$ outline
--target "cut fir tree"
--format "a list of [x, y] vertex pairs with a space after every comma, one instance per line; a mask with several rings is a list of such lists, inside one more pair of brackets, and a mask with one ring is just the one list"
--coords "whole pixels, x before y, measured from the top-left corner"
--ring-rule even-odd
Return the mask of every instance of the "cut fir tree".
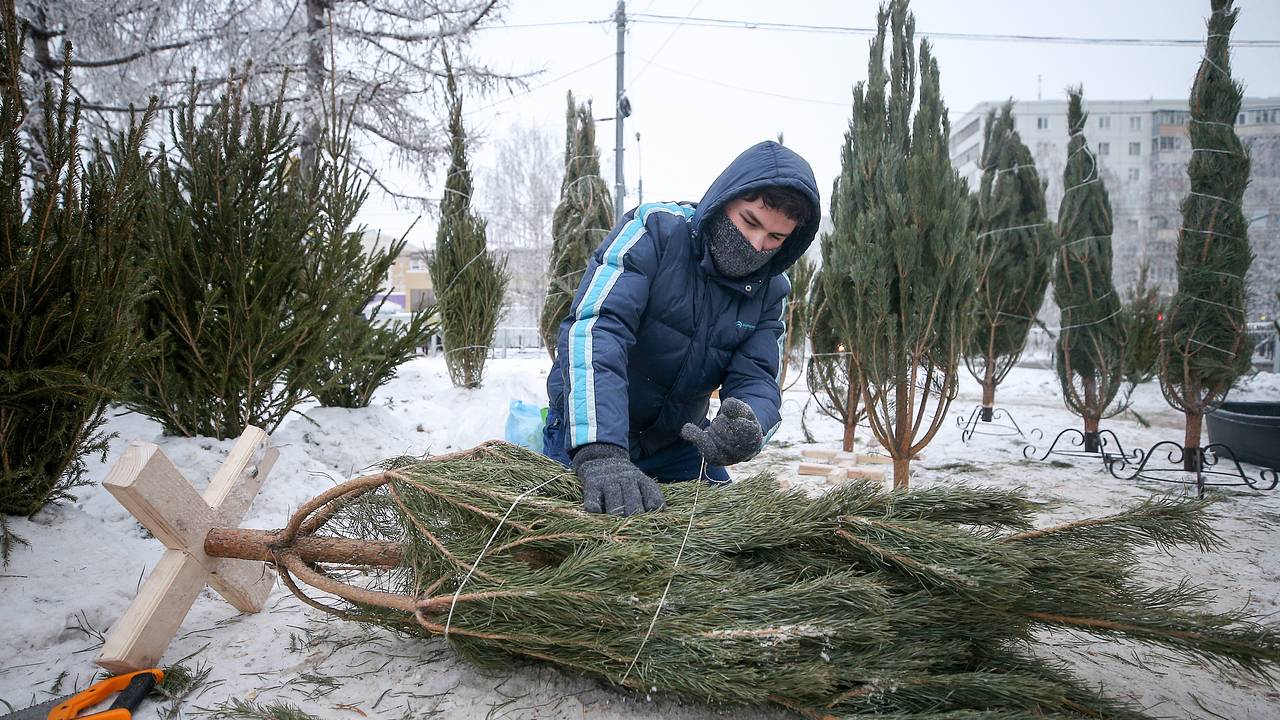
[[[823, 240], [823, 299], [839, 344], [847, 349], [873, 434], [893, 458], [895, 487], [907, 487], [910, 463], [935, 436], [957, 391], [961, 352], [971, 333], [975, 273], [967, 187], [952, 166], [948, 155], [949, 124], [940, 93], [938, 65], [927, 40], [920, 41], [919, 94], [916, 98], [917, 65], [914, 44], [914, 21], [904, 0], [896, 0], [879, 11], [877, 35], [871, 46], [868, 80], [855, 86], [852, 118], [843, 145], [841, 170], [832, 195], [833, 231]], [[888, 68], [884, 62], [886, 41], [892, 44]]]
[[572, 300], [587, 266], [590, 253], [598, 247], [611, 229], [613, 222], [613, 202], [607, 184], [600, 174], [599, 157], [595, 142], [595, 129], [590, 104], [577, 105], [569, 92], [566, 122], [565, 172], [561, 190], [561, 200], [553, 216], [553, 242], [550, 261], [549, 283], [540, 322], [540, 333], [545, 346], [554, 362], [561, 321], [567, 317]]
[[139, 152], [155, 107], [84, 162], [79, 138], [80, 104], [72, 100], [71, 47], [67, 45], [60, 82], [43, 84], [41, 110], [30, 118], [23, 96], [23, 40], [12, 0], [0, 3], [0, 257], [5, 258], [0, 268], [0, 554], [6, 562], [16, 537], [8, 533], [5, 515], [31, 515], [50, 503], [73, 498], [71, 490], [86, 483], [84, 456], [106, 452], [109, 438], [101, 430], [107, 405], [127, 381], [128, 363], [144, 346], [134, 318], [137, 305], [147, 291], [136, 261], [139, 250], [137, 218], [147, 192], [147, 173], [151, 160]]
[[1120, 300], [1112, 283], [1112, 210], [1098, 160], [1087, 144], [1084, 133], [1087, 117], [1082, 108], [1082, 89], [1069, 89], [1068, 124], [1069, 138], [1067, 162], [1063, 177], [1064, 191], [1056, 227], [1059, 239], [1054, 278], [1054, 298], [1061, 311], [1061, 323], [1055, 350], [1055, 366], [1067, 409], [1083, 418], [1084, 451], [1092, 453], [1100, 452], [1099, 419], [1112, 416], [1125, 409], [1124, 399], [1116, 401], [1123, 381], [1124, 345]]
[[450, 162], [440, 208], [441, 214], [434, 255], [429, 259], [429, 269], [436, 295], [446, 366], [455, 387], [477, 388], [482, 384], [485, 361], [494, 338], [509, 277], [506, 271], [505, 261], [499, 261], [487, 250], [485, 222], [471, 210], [473, 180], [467, 156], [466, 134], [462, 121], [462, 100], [446, 53], [444, 58], [450, 103]]
[[1192, 150], [1188, 171], [1191, 189], [1181, 205], [1182, 220], [1177, 251], [1177, 290], [1171, 300], [1161, 332], [1160, 381], [1165, 400], [1186, 415], [1182, 469], [1199, 472], [1203, 461], [1200, 440], [1203, 415], [1219, 406], [1238, 377], [1249, 369], [1251, 352], [1247, 342], [1245, 317], [1246, 275], [1253, 260], [1242, 203], [1250, 172], [1250, 159], [1234, 128], [1244, 90], [1230, 75], [1229, 38], [1238, 16], [1231, 0], [1212, 0], [1205, 52], [1191, 91], [1189, 132]]
[[991, 110], [986, 119], [982, 157], [982, 181], [973, 201], [978, 276], [974, 328], [963, 356], [970, 373], [983, 386], [980, 420], [989, 422], [992, 418], [996, 389], [1021, 356], [1027, 336], [1044, 299], [1056, 243], [1048, 223], [1043, 184], [1035, 168], [1034, 159], [1014, 127], [1012, 102], [1006, 103], [999, 111]]
[[[304, 504], [283, 532], [218, 529], [204, 543], [213, 556], [275, 560], [289, 586], [312, 606], [351, 620], [447, 640], [460, 655], [483, 667], [501, 667], [515, 658], [540, 661], [643, 692], [657, 692], [719, 705], [776, 704], [811, 718], [878, 717], [1005, 720], [1034, 718], [1138, 720], [1149, 716], [1070, 676], [1053, 657], [1051, 629], [1154, 646], [1185, 661], [1267, 677], [1280, 668], [1280, 638], [1275, 625], [1239, 612], [1207, 612], [1204, 591], [1185, 583], [1155, 587], [1143, 578], [1139, 559], [1145, 551], [1183, 546], [1213, 547], [1217, 542], [1204, 501], [1157, 498], [1111, 515], [1033, 529], [1037, 505], [1015, 491], [943, 486], [905, 494], [851, 481], [818, 498], [781, 489], [763, 474], [721, 489], [688, 482], [665, 487], [667, 510], [624, 519], [582, 511], [580, 484], [556, 462], [511, 444], [492, 442], [468, 451], [421, 461], [392, 461], [385, 472], [349, 481]], [[326, 594], [324, 603], [311, 597], [303, 584]]]

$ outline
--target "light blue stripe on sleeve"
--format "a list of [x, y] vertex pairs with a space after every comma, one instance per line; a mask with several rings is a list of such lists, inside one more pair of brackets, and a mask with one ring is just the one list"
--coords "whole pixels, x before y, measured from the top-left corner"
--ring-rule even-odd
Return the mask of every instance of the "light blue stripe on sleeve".
[[601, 308], [624, 271], [624, 260], [627, 253], [643, 237], [648, 216], [654, 212], [666, 212], [688, 218], [693, 214], [693, 209], [674, 203], [653, 203], [640, 206], [633, 217], [604, 251], [602, 264], [597, 268], [577, 309], [568, 335], [570, 358], [569, 387], [570, 445], [574, 447], [597, 441], [596, 394], [593, 361], [593, 331]]

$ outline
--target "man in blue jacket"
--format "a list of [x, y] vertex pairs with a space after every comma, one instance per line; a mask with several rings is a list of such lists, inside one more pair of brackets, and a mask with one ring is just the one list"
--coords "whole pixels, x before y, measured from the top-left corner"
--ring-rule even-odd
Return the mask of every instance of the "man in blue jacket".
[[[798, 154], [775, 142], [761, 142], [742, 153], [720, 174], [699, 203], [650, 203], [628, 212], [592, 256], [567, 316], [561, 324], [556, 358], [547, 381], [549, 407], [543, 452], [573, 469], [583, 484], [586, 510], [627, 516], [664, 507], [658, 483], [699, 479], [728, 483], [726, 467], [757, 455], [781, 422], [779, 376], [785, 329], [785, 306], [791, 286], [784, 273], [807, 249], [816, 234], [822, 210], [812, 168]], [[714, 420], [707, 422], [710, 394], [719, 387], [722, 407]]]

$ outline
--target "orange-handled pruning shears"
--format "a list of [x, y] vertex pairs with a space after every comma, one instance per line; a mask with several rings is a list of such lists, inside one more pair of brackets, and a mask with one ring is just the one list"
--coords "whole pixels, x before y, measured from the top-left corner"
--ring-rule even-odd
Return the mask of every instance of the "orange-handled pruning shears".
[[[73, 695], [47, 702], [0, 718], [4, 720], [132, 720], [132, 713], [156, 685], [164, 679], [163, 671], [159, 669], [148, 669], [104, 679]], [[87, 715], [78, 714], [99, 704], [114, 693], [120, 693], [109, 709]]]

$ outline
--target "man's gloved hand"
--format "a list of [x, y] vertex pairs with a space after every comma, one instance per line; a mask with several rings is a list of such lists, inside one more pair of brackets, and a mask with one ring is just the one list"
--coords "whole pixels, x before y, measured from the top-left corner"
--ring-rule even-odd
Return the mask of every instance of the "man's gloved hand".
[[584, 497], [583, 508], [589, 512], [628, 516], [665, 507], [665, 500], [657, 483], [634, 465], [630, 460], [627, 450], [608, 443], [590, 443], [578, 449], [572, 460], [572, 468], [583, 484]]
[[681, 430], [681, 437], [696, 446], [708, 464], [723, 466], [735, 464], [751, 458], [761, 449], [763, 436], [761, 427], [749, 405], [737, 398], [725, 398], [716, 417], [704, 431], [692, 423], [686, 423]]

